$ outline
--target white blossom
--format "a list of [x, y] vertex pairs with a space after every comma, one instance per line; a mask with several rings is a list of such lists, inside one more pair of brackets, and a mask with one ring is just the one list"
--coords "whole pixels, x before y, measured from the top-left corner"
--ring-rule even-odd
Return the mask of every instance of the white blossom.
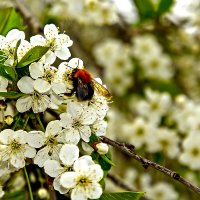
[[101, 195], [103, 191], [101, 186], [99, 182], [103, 177], [103, 171], [100, 166], [100, 165], [94, 163], [91, 158], [90, 156], [84, 157], [84, 156], [77, 160], [76, 160], [73, 166], [74, 171], [72, 172], [66, 172], [62, 174], [60, 180], [60, 184], [65, 188], [71, 190], [71, 199], [74, 200], [82, 199], [83, 200], [87, 200], [88, 198], [93, 199], [98, 199]]
[[14, 167], [19, 168], [23, 168], [25, 165], [25, 159], [27, 158], [31, 158], [35, 157], [36, 151], [35, 149], [27, 144], [27, 141], [28, 137], [27, 132], [21, 130], [15, 131], [14, 131], [10, 129], [6, 129], [0, 132], [0, 144], [1, 142], [0, 149], [0, 160], [3, 161], [9, 161]]
[[136, 105], [136, 109], [138, 113], [142, 116], [146, 118], [150, 121], [156, 123], [154, 124], [159, 124], [162, 116], [166, 115], [168, 112], [172, 104], [171, 100], [171, 96], [167, 93], [166, 92], [162, 93], [157, 92], [150, 89], [146, 89], [145, 91], [145, 95], [147, 99], [148, 100], [143, 100], [139, 101]]
[[7, 33], [6, 37], [2, 36], [0, 38], [0, 50], [3, 51], [4, 55], [6, 59], [5, 63], [4, 64], [11, 66], [14, 64], [14, 59], [16, 48], [17, 42], [21, 40], [21, 42], [25, 39], [25, 35], [23, 31], [19, 31], [18, 29], [12, 29]]
[[[47, 63], [48, 64], [45, 64], [41, 62], [34, 62], [29, 66], [30, 76], [34, 79], [38, 81], [39, 80], [43, 82], [44, 82], [44, 86], [45, 84], [48, 89], [48, 90], [52, 90], [53, 92], [57, 94], [63, 93], [66, 91], [62, 91], [62, 85], [60, 85], [65, 83], [63, 82], [60, 83], [62, 84], [58, 84], [56, 83], [57, 73], [58, 69], [54, 67]], [[38, 88], [37, 89], [38, 91]]]
[[193, 170], [199, 170], [200, 168], [200, 164], [199, 160], [200, 158], [200, 147], [199, 142], [200, 136], [199, 132], [192, 132], [183, 142], [183, 151], [180, 156], [179, 161], [183, 164], [187, 166]]
[[60, 178], [63, 173], [69, 171], [73, 171], [73, 165], [75, 161], [79, 158], [79, 149], [76, 145], [72, 144], [66, 144], [64, 145], [63, 145], [60, 151], [59, 156], [61, 163], [59, 161], [55, 160], [49, 160], [45, 161], [44, 166], [45, 173], [54, 178], [55, 178], [53, 182], [54, 189], [58, 191], [62, 194], [64, 194], [68, 192], [70, 190], [65, 188], [60, 184]]
[[36, 45], [50, 47], [50, 50], [47, 52], [46, 57], [47, 60], [51, 60], [51, 65], [56, 59], [56, 57], [60, 58], [61, 60], [65, 60], [69, 58], [71, 55], [70, 51], [69, 51], [68, 47], [72, 46], [72, 40], [65, 34], [59, 34], [57, 27], [53, 24], [46, 24], [44, 28], [44, 33], [45, 37], [38, 35], [32, 36], [30, 39], [30, 41], [33, 46], [38, 46]]
[[133, 143], [136, 148], [140, 148], [142, 147], [146, 144], [149, 139], [149, 133], [153, 133], [155, 132], [155, 128], [153, 124], [151, 123], [149, 123], [142, 118], [138, 117], [139, 118], [134, 119], [134, 121], [129, 123], [126, 123], [122, 125], [122, 130], [123, 134], [127, 141], [129, 141], [132, 145]]
[[162, 151], [167, 154], [168, 157], [171, 158], [176, 158], [179, 154], [180, 151], [179, 146], [179, 138], [175, 131], [165, 128], [159, 128], [154, 131], [155, 132], [150, 132], [146, 141], [147, 149], [148, 152], [158, 152]]
[[28, 135], [28, 139], [27, 140], [29, 145], [35, 148], [41, 148], [37, 153], [34, 159], [34, 163], [38, 165], [39, 167], [43, 167], [45, 162], [46, 161], [50, 159], [51, 160], [59, 160], [59, 153], [62, 146], [65, 142], [65, 138], [63, 133], [62, 132], [62, 128], [61, 124], [59, 120], [55, 120], [50, 122], [49, 122], [46, 128], [46, 129], [45, 133], [41, 131], [30, 131]]
[[147, 197], [152, 199], [161, 200], [177, 200], [178, 196], [178, 195], [174, 188], [170, 185], [164, 182], [160, 182], [156, 184], [151, 187], [147, 188], [148, 189], [147, 192]]
[[22, 113], [23, 112], [25, 112], [31, 109], [32, 107], [33, 112], [36, 113], [43, 112], [48, 108], [54, 107], [57, 103], [58, 105], [62, 103], [63, 102], [58, 99], [56, 99], [54, 94], [50, 92], [50, 87], [48, 83], [45, 80], [41, 79], [37, 79], [35, 80], [30, 77], [26, 76], [24, 76], [18, 81], [17, 85], [20, 91], [25, 94], [17, 100], [16, 105], [18, 111]]
[[66, 135], [66, 140], [67, 142], [76, 144], [78, 143], [80, 139], [82, 139], [86, 142], [89, 142], [89, 139], [91, 135], [91, 130], [90, 126], [95, 122], [96, 118], [96, 114], [93, 108], [86, 106], [78, 102], [69, 102], [67, 105], [67, 112], [60, 115], [62, 125], [65, 129], [64, 128], [64, 132]]

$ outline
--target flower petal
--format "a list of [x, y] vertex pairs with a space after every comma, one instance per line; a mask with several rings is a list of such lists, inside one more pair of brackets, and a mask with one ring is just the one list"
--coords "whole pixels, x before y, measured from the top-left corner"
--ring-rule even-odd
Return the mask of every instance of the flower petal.
[[34, 164], [36, 164], [40, 167], [43, 167], [45, 162], [46, 161], [50, 159], [49, 155], [48, 154], [49, 150], [48, 147], [45, 147], [43, 148], [37, 152], [37, 154], [34, 159]]
[[34, 87], [33, 86], [34, 80], [31, 78], [27, 76], [22, 77], [18, 82], [17, 85], [20, 91], [26, 94], [30, 94], [34, 91]]
[[58, 135], [62, 129], [62, 125], [60, 121], [59, 120], [55, 120], [50, 122], [49, 122], [46, 128], [45, 135], [45, 136], [54, 135]]
[[6, 129], [0, 132], [0, 143], [4, 144], [8, 144], [9, 141], [13, 136], [15, 132], [11, 129]]
[[50, 64], [50, 65], [54, 63], [56, 59], [56, 55], [53, 53], [55, 52], [53, 52], [50, 50], [42, 57], [43, 63]]
[[103, 120], [99, 120], [97, 121], [93, 124], [91, 128], [92, 132], [98, 136], [104, 136], [106, 133], [107, 126], [107, 122]]
[[88, 175], [88, 178], [93, 181], [98, 182], [103, 178], [103, 171], [100, 165], [98, 164], [93, 164], [95, 165], [90, 165], [86, 170], [85, 168], [85, 173], [89, 174]]
[[25, 165], [25, 157], [23, 157], [21, 153], [19, 154], [17, 154], [11, 155], [10, 163], [15, 167], [18, 168], [23, 168]]
[[73, 123], [73, 119], [71, 115], [72, 114], [67, 113], [63, 113], [61, 114], [60, 115], [60, 119], [62, 120], [60, 120], [62, 124], [62, 126], [66, 128], [70, 128], [71, 127]]
[[69, 166], [73, 165], [74, 161], [78, 159], [79, 155], [79, 149], [76, 145], [72, 144], [65, 144], [65, 146], [64, 144], [62, 148], [61, 148], [59, 156], [61, 160], [63, 163], [64, 164], [67, 166]]
[[17, 30], [19, 29], [13, 29], [11, 30], [7, 33], [6, 38], [9, 42], [10, 41], [16, 40], [16, 42], [21, 39], [22, 40], [26, 39], [25, 38], [25, 33], [22, 31]]
[[66, 172], [62, 174], [60, 179], [60, 183], [63, 187], [68, 188], [72, 188], [76, 186], [78, 180], [77, 179], [78, 175], [79, 177], [79, 173], [75, 172]]
[[52, 90], [57, 94], [62, 94], [67, 92], [65, 83], [63, 82], [52, 82], [51, 87], [52, 85]]
[[17, 49], [17, 56], [19, 62], [24, 56], [31, 48], [31, 44], [27, 41], [26, 40], [22, 40], [18, 48]]
[[44, 30], [44, 34], [47, 40], [50, 40], [56, 38], [58, 35], [58, 31], [57, 27], [53, 24], [47, 24], [46, 26], [45, 24]]
[[60, 176], [58, 177], [56, 177], [53, 182], [54, 189], [58, 191], [59, 191], [60, 194], [65, 194], [70, 190], [65, 188], [60, 184]]
[[33, 99], [33, 103], [32, 108], [34, 113], [44, 112], [49, 106], [50, 104], [50, 98], [46, 95], [40, 95], [39, 99], [38, 97], [37, 97]]
[[72, 46], [73, 42], [68, 35], [64, 34], [59, 34], [56, 39], [56, 44], [60, 45], [58, 46], [63, 46], [68, 47]]
[[67, 105], [67, 112], [71, 114], [74, 119], [75, 119], [79, 118], [81, 114], [83, 111], [83, 107], [81, 103], [77, 102], [69, 102]]
[[79, 132], [81, 136], [81, 137], [85, 142], [89, 142], [89, 139], [91, 135], [91, 130], [89, 126], [82, 126], [80, 127], [79, 128]]
[[34, 158], [36, 154], [36, 152], [35, 148], [31, 147], [28, 145], [26, 145], [25, 148], [24, 156], [28, 158]]
[[80, 135], [78, 131], [79, 130], [77, 130], [73, 128], [69, 129], [65, 129], [63, 132], [66, 134], [66, 138], [65, 138], [67, 143], [78, 144], [78, 143], [80, 140]]
[[6, 89], [8, 85], [8, 80], [5, 78], [1, 76], [0, 77], [0, 92], [5, 92]]
[[32, 106], [33, 104], [33, 100], [31, 96], [23, 96], [21, 97], [17, 100], [16, 105], [17, 110], [21, 113], [28, 111]]
[[46, 41], [44, 37], [40, 35], [34, 35], [36, 36], [32, 36], [30, 39], [30, 42], [32, 46], [45, 46], [46, 45]]
[[73, 189], [71, 195], [71, 199], [74, 200], [87, 200], [88, 198], [88, 196], [87, 195], [84, 187], [77, 185], [79, 186], [75, 186], [77, 187]]
[[103, 192], [102, 188], [100, 184], [95, 182], [91, 182], [93, 183], [90, 183], [86, 189], [87, 191], [87, 197], [91, 199], [99, 199]]
[[38, 91], [38, 92], [42, 94], [43, 93], [48, 92], [51, 88], [51, 84], [45, 80], [44, 80], [40, 78], [39, 78], [35, 80], [34, 83], [34, 89]]
[[83, 67], [83, 61], [81, 59], [77, 58], [73, 58], [69, 61], [68, 65], [69, 67], [74, 68], [82, 69]]
[[95, 121], [97, 117], [96, 112], [93, 110], [95, 109], [93, 109], [89, 107], [90, 108], [88, 108], [85, 110], [83, 112], [81, 116], [81, 124], [88, 125], [89, 125], [95, 122]]
[[13, 139], [21, 144], [26, 144], [27, 140], [27, 132], [26, 132], [22, 130], [17, 130], [19, 131], [15, 131], [15, 133], [13, 135]]
[[81, 171], [88, 168], [90, 165], [94, 165], [95, 164], [94, 161], [93, 161], [91, 156], [86, 155], [84, 156], [83, 156], [76, 160], [74, 164], [74, 170], [77, 171]]
[[36, 79], [43, 76], [44, 74], [44, 67], [42, 63], [38, 62], [33, 62], [35, 63], [32, 63], [29, 67], [30, 74], [33, 79]]
[[46, 162], [45, 160], [44, 167], [45, 173], [52, 177], [56, 177], [60, 175], [60, 174], [64, 172], [64, 168], [62, 167], [61, 166], [59, 162], [55, 160], [47, 160]]
[[32, 131], [30, 132], [29, 132], [27, 137], [27, 141], [29, 145], [35, 148], [39, 148], [43, 146], [45, 141], [44, 134], [42, 131]]
[[66, 47], [62, 47], [60, 50], [60, 48], [55, 50], [54, 52], [56, 56], [62, 60], [67, 60], [71, 55], [71, 54], [68, 48]]

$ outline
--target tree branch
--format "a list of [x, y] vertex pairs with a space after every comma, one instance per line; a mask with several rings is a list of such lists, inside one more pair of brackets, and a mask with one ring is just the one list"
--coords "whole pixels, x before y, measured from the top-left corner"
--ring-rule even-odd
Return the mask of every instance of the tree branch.
[[197, 186], [196, 186], [178, 174], [178, 173], [167, 168], [151, 161], [145, 158], [144, 158], [136, 153], [135, 152], [133, 148], [133, 145], [127, 145], [127, 144], [114, 141], [106, 137], [101, 137], [102, 142], [106, 143], [114, 147], [127, 155], [128, 155], [141, 163], [146, 170], [149, 167], [151, 167], [159, 171], [181, 183], [194, 192], [200, 195], [200, 188]]
[[130, 187], [123, 182], [122, 181], [121, 179], [113, 174], [109, 173], [107, 176], [107, 178], [108, 178], [114, 183], [118, 186], [128, 191], [133, 191], [133, 188]]

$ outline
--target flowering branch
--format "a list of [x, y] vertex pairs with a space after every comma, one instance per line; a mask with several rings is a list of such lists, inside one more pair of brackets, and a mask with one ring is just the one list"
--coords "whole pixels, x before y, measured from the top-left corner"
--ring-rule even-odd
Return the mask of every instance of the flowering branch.
[[106, 143], [116, 148], [127, 155], [128, 155], [141, 163], [146, 170], [149, 166], [159, 171], [176, 180], [181, 183], [194, 192], [200, 195], [200, 188], [197, 186], [196, 186], [181, 176], [176, 172], [169, 169], [156, 163], [144, 158], [136, 153], [135, 152], [133, 146], [133, 145], [126, 144], [115, 141], [110, 139], [106, 137], [100, 137], [102, 138], [102, 142]]

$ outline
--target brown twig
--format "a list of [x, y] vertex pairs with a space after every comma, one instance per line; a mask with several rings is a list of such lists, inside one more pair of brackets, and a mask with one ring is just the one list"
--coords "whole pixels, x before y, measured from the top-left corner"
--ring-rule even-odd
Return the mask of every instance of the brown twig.
[[133, 191], [133, 188], [132, 188], [124, 183], [120, 178], [110, 173], [106, 176], [110, 179], [110, 180], [118, 186], [128, 191]]
[[178, 174], [178, 173], [167, 168], [151, 161], [145, 158], [144, 158], [136, 153], [135, 152], [132, 147], [132, 145], [130, 149], [130, 146], [123, 143], [117, 142], [110, 139], [106, 137], [101, 137], [102, 142], [106, 143], [116, 148], [127, 155], [128, 155], [141, 163], [146, 170], [149, 167], [151, 167], [159, 171], [181, 183], [194, 192], [200, 195], [200, 188], [187, 180]]

